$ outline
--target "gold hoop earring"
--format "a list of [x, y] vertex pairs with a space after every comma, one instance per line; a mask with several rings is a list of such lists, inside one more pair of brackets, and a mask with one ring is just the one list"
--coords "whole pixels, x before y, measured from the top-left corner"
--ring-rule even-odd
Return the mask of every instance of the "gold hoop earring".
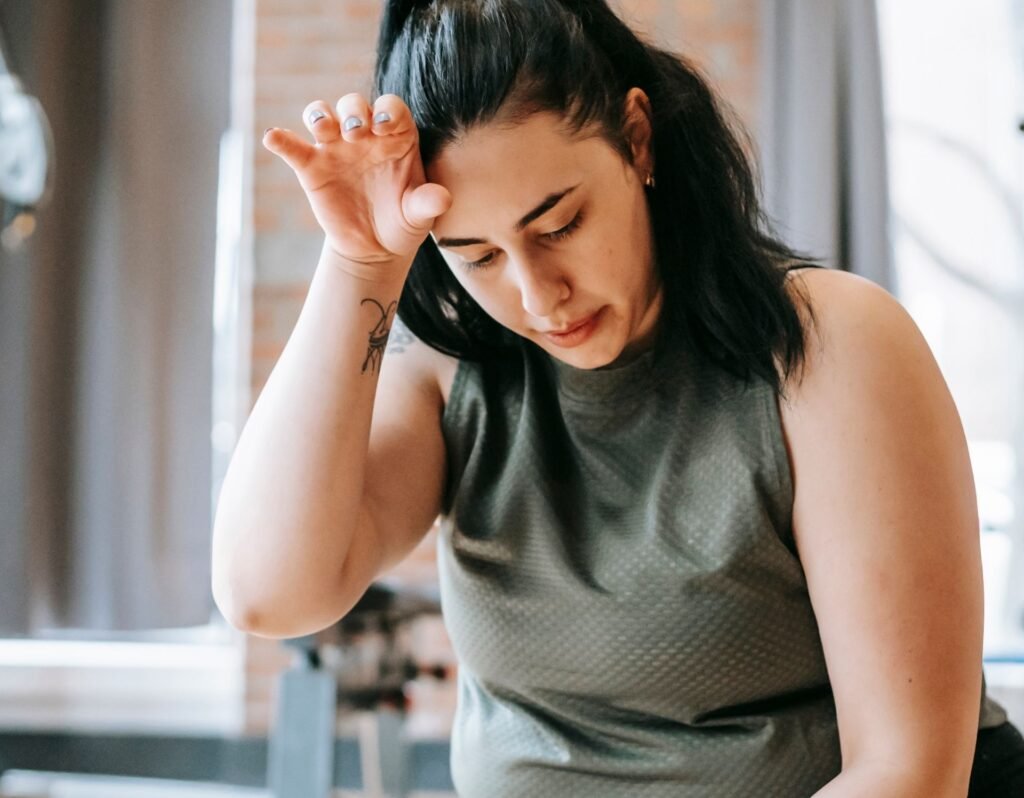
[[655, 186], [655, 179], [652, 171], [647, 176], [644, 182], [645, 186], [653, 189]]

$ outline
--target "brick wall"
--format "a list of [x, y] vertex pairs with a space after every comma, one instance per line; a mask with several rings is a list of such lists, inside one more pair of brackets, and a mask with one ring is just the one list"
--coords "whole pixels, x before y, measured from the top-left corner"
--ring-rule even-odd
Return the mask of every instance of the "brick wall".
[[695, 59], [730, 105], [734, 106], [741, 120], [753, 130], [757, 118], [758, 0], [612, 0], [612, 5], [618, 8], [623, 19], [652, 42]]
[[[358, 90], [369, 96], [380, 8], [379, 0], [253, 0], [255, 48], [254, 75], [237, 77], [253, 80], [252, 134], [254, 141], [252, 170], [253, 310], [251, 387], [254, 402], [297, 320], [323, 239], [291, 171], [258, 144], [264, 129], [275, 126], [304, 131], [300, 113], [309, 101], [320, 98], [332, 105], [343, 94]], [[752, 129], [757, 117], [756, 74], [757, 0], [612, 0], [627, 21], [653, 41], [693, 56], [705, 69], [717, 87]], [[273, 717], [274, 677], [291, 659], [280, 643], [252, 637], [248, 639], [247, 726], [253, 733], [264, 730]], [[446, 728], [455, 696], [449, 688], [427, 683], [415, 685], [411, 695], [421, 711], [414, 719], [415, 725], [433, 731]], [[407, 578], [419, 580], [433, 572], [434, 536], [430, 535], [399, 570]], [[443, 628], [426, 620], [416, 630], [423, 647], [431, 646], [430, 657], [450, 657]]]

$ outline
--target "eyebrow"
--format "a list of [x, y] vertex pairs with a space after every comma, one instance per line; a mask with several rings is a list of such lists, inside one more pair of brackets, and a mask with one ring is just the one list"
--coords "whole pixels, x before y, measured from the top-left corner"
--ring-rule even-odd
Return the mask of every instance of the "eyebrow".
[[[529, 224], [546, 213], [559, 203], [563, 198], [578, 188], [580, 183], [560, 191], [556, 192], [549, 195], [538, 205], [523, 216], [514, 226], [515, 232], [520, 232]], [[440, 247], [454, 248], [487, 243], [486, 239], [469, 237], [463, 238], [444, 237], [437, 240], [436, 245]]]

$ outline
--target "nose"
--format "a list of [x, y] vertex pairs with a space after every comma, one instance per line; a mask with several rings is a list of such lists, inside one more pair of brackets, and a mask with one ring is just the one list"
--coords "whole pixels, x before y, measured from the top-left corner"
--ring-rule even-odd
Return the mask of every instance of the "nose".
[[542, 264], [536, 261], [529, 261], [524, 259], [515, 264], [515, 271], [523, 308], [534, 317], [542, 318], [550, 316], [570, 294], [570, 288], [562, 271], [553, 264]]

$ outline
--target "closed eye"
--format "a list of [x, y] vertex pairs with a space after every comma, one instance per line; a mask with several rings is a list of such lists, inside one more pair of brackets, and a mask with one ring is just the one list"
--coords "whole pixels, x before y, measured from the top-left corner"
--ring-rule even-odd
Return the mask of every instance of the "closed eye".
[[[567, 225], [558, 230], [543, 234], [542, 237], [548, 240], [559, 241], [566, 239], [572, 235], [579, 227], [583, 219], [582, 212], [579, 212]], [[493, 259], [493, 253], [489, 253], [486, 256], [476, 261], [463, 261], [463, 265], [467, 270], [471, 270], [485, 267], [491, 263]]]
[[579, 226], [582, 220], [582, 213], [578, 213], [566, 226], [558, 230], [545, 234], [544, 237], [550, 240], [562, 240], [569, 237]]

